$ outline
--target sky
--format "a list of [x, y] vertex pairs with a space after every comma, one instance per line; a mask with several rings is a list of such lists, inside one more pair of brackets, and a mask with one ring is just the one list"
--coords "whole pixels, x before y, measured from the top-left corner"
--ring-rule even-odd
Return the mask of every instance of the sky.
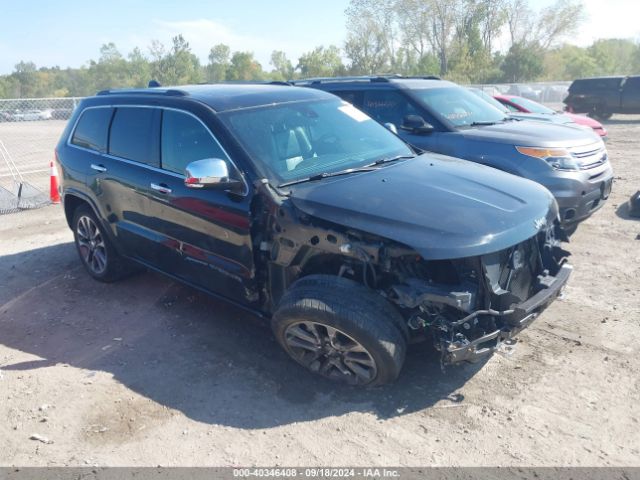
[[[202, 62], [207, 64], [207, 56], [211, 46], [220, 43], [228, 44], [232, 50], [252, 51], [265, 69], [270, 69], [270, 55], [273, 50], [284, 50], [294, 64], [301, 54], [317, 46], [334, 44], [341, 47], [346, 36], [344, 12], [349, 0], [318, 0], [312, 1], [290, 0], [182, 0], [178, 1], [158, 0], [114, 0], [98, 2], [89, 0], [65, 0], [58, 2], [39, 0], [0, 0], [0, 74], [10, 73], [19, 61], [33, 61], [38, 66], [78, 67], [98, 58], [100, 45], [113, 41], [124, 55], [139, 45], [145, 54], [152, 39], [156, 39], [169, 46], [172, 36], [182, 33]], [[582, 46], [590, 45], [597, 38], [640, 38], [640, 0], [583, 0], [588, 18], [577, 35], [567, 41]], [[554, 0], [530, 0], [530, 5], [535, 9], [549, 5]]]

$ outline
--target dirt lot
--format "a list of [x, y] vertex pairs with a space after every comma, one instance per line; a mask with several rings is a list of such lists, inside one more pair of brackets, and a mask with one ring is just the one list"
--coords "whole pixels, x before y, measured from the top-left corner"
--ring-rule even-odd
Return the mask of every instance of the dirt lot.
[[[521, 337], [514, 351], [498, 354], [483, 364], [440, 370], [437, 356], [422, 345], [412, 347], [402, 376], [394, 386], [364, 391], [336, 386], [310, 375], [287, 359], [271, 337], [268, 327], [253, 317], [155, 274], [145, 273], [117, 284], [105, 285], [90, 280], [79, 265], [61, 209], [57, 206], [0, 217], [0, 465], [275, 465], [528, 465], [633, 466], [640, 456], [640, 221], [627, 218], [623, 204], [640, 186], [640, 120], [616, 116], [608, 124], [610, 154], [617, 174], [612, 197], [601, 211], [579, 228], [570, 245], [576, 269], [564, 301], [555, 302]], [[29, 439], [36, 433], [43, 441]]]

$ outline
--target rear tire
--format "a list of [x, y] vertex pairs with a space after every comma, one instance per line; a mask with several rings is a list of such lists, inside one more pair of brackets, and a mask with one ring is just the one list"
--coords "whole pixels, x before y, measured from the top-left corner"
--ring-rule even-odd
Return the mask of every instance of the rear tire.
[[118, 254], [92, 209], [87, 205], [80, 205], [73, 213], [72, 226], [76, 248], [85, 269], [91, 277], [102, 282], [112, 282], [124, 278], [137, 270]]
[[377, 293], [351, 280], [329, 275], [311, 275], [297, 280], [284, 295], [272, 319], [272, 328], [275, 336], [280, 344], [294, 360], [308, 369], [331, 380], [358, 386], [376, 386], [392, 382], [398, 377], [405, 358], [407, 341], [399, 325], [404, 325], [404, 319], [393, 306]]
[[599, 120], [607, 120], [611, 118], [612, 117], [612, 113], [605, 110], [604, 107], [598, 106], [599, 107], [594, 107], [594, 109], [591, 115], [589, 115]]

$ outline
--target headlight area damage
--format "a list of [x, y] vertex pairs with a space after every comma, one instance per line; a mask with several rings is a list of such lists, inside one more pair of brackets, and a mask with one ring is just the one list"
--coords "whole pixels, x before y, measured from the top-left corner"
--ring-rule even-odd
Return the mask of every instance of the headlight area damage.
[[561, 293], [573, 269], [566, 261], [568, 253], [561, 248], [554, 235], [557, 227], [553, 226], [520, 244], [491, 254], [454, 260], [428, 262], [416, 257], [395, 258], [395, 271], [398, 283], [391, 285], [388, 298], [402, 308], [412, 331], [427, 334], [432, 337], [436, 347], [442, 354], [443, 363], [450, 364], [466, 361], [475, 361], [492, 352], [499, 342], [510, 339], [527, 326]]
[[472, 362], [492, 353], [500, 342], [512, 338], [535, 319], [562, 291], [572, 271], [567, 261], [569, 253], [561, 248], [559, 238], [566, 239], [557, 222], [542, 225], [537, 234], [520, 243], [492, 253], [469, 257], [441, 260], [426, 260], [412, 248], [386, 238], [337, 225], [307, 214], [288, 204], [264, 206], [262, 217], [269, 225], [255, 228], [255, 232], [270, 232], [267, 237], [260, 236], [260, 263], [266, 264], [267, 277], [262, 279], [264, 310], [272, 310], [287, 287], [300, 277], [318, 273], [342, 276], [355, 280], [376, 291], [397, 307], [405, 319], [407, 332], [411, 341], [430, 340], [441, 353], [444, 365], [468, 361]]

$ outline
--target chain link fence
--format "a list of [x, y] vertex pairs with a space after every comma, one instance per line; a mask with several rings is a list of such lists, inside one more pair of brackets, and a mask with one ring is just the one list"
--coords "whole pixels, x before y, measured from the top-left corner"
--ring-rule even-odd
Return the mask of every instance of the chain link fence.
[[41, 99], [16, 99], [0, 100], [0, 214], [40, 207], [49, 203], [49, 188], [50, 162], [53, 158], [54, 149], [67, 122], [80, 99], [76, 98], [43, 98]]
[[555, 110], [563, 110], [564, 106], [562, 102], [568, 93], [568, 89], [571, 83], [569, 80], [565, 82], [541, 82], [525, 83], [503, 84], [491, 84], [469, 85], [479, 89], [492, 96], [497, 95], [514, 95], [524, 97], [541, 103]]

